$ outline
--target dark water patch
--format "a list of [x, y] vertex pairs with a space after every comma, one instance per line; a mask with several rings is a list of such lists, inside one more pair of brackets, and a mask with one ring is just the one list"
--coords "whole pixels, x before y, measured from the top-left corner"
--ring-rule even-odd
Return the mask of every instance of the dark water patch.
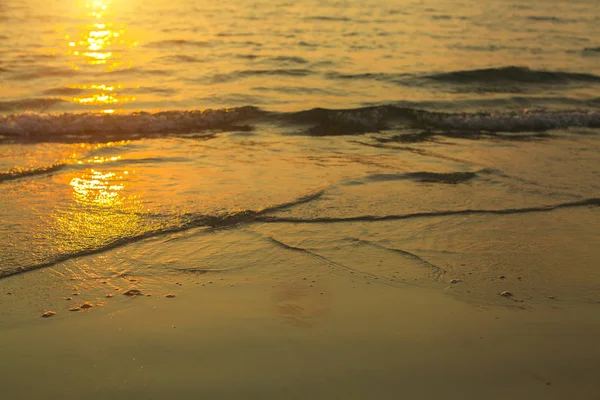
[[415, 172], [413, 173], [406, 173], [407, 178], [421, 182], [426, 183], [432, 183], [455, 184], [467, 182], [477, 177], [477, 172], [457, 172], [445, 173], [423, 172]]
[[254, 54], [235, 54], [230, 56], [241, 59], [254, 60], [261, 57], [261, 56]]
[[297, 45], [303, 47], [307, 47], [314, 48], [319, 47], [319, 45], [315, 43], [305, 42], [306, 41], [301, 41], [297, 43]]
[[390, 115], [390, 107], [372, 107], [368, 108], [364, 108], [345, 110], [332, 110], [319, 108], [290, 114], [285, 117], [298, 124], [305, 125], [303, 124], [311, 125], [306, 132], [311, 135], [321, 136], [348, 135], [378, 132], [387, 127], [385, 121]]
[[374, 138], [380, 143], [408, 143], [439, 142], [436, 138], [441, 137], [455, 139], [480, 140], [485, 140], [496, 139], [508, 141], [532, 141], [542, 139], [547, 139], [553, 137], [545, 132], [527, 132], [511, 134], [500, 132], [474, 131], [463, 131], [459, 130], [441, 131], [435, 131], [429, 130], [420, 132], [396, 135], [389, 137], [378, 137]]
[[331, 92], [321, 88], [317, 88], [301, 86], [274, 86], [264, 87], [263, 86], [250, 88], [254, 91], [265, 92], [281, 92], [289, 94], [296, 94], [300, 95], [311, 94], [331, 94]]
[[600, 55], [600, 47], [587, 47], [583, 49], [582, 53], [585, 55]]
[[213, 45], [213, 43], [206, 41], [199, 41], [179, 39], [175, 39], [173, 40], [164, 40], [151, 42], [145, 45], [147, 47], [162, 48], [185, 47], [197, 47], [204, 48], [209, 47]]
[[180, 92], [174, 88], [162, 87], [158, 87], [150, 86], [152, 87], [142, 86], [144, 87], [133, 88], [129, 88], [123, 91], [123, 93], [142, 94], [153, 94], [162, 96], [167, 97], [175, 95]]
[[431, 141], [435, 134], [429, 131], [422, 131], [424, 132], [409, 133], [391, 136], [392, 137], [378, 137], [374, 138], [379, 142], [382, 143], [388, 143], [392, 142], [397, 143], [420, 143], [428, 141]]
[[478, 172], [456, 172], [442, 173], [422, 171], [418, 172], [393, 174], [370, 174], [358, 179], [353, 179], [342, 182], [346, 185], [361, 185], [365, 183], [376, 182], [383, 182], [409, 180], [424, 183], [456, 184], [468, 182], [478, 176]]
[[561, 18], [553, 16], [527, 16], [526, 19], [533, 21], [549, 22], [556, 23], [566, 23], [575, 22], [574, 20], [570, 19]]
[[63, 87], [60, 87], [56, 88], [51, 88], [43, 91], [44, 94], [51, 95], [56, 95], [69, 96], [81, 94], [84, 90], [85, 89], [77, 88]]
[[228, 82], [250, 77], [286, 76], [291, 77], [301, 77], [313, 74], [312, 70], [304, 69], [263, 69], [259, 70], [244, 70], [223, 74], [217, 74], [207, 79], [209, 81], [213, 83], [219, 83]]
[[382, 82], [395, 83], [393, 84], [403, 85], [407, 84], [409, 79], [413, 76], [409, 74], [399, 73], [372, 73], [350, 74], [346, 74], [335, 72], [329, 72], [324, 75], [327, 79], [338, 80], [351, 80], [349, 81], [373, 80]]
[[579, 82], [600, 83], [600, 77], [592, 74], [567, 72], [557, 71], [557, 72], [533, 70], [525, 67], [508, 66], [510, 67], [481, 69], [460, 71], [436, 74], [427, 76], [425, 78], [441, 82], [461, 84], [462, 83], [502, 83], [511, 82], [536, 84], [567, 84], [571, 82]]
[[270, 216], [257, 216], [254, 220], [258, 222], [271, 223], [332, 223], [355, 222], [374, 222], [420, 218], [426, 218], [461, 215], [505, 215], [529, 213], [548, 212], [564, 208], [587, 207], [593, 207], [600, 206], [600, 198], [593, 198], [589, 199], [546, 206], [538, 206], [522, 208], [502, 209], [492, 209], [488, 210], [482, 209], [470, 209], [439, 211], [394, 215], [375, 216], [369, 215], [353, 217], [343, 217], [337, 218], [333, 217], [315, 218], [307, 219]]
[[208, 61], [205, 59], [201, 59], [193, 56], [178, 54], [177, 55], [165, 56], [159, 59], [174, 63], [200, 63]]
[[145, 75], [166, 76], [172, 75], [172, 72], [166, 70], [154, 69], [148, 69], [137, 67], [130, 68], [122, 69], [111, 71], [106, 73], [106, 75], [115, 76]]
[[302, 64], [307, 64], [309, 61], [301, 57], [293, 56], [277, 56], [279, 57], [274, 57], [267, 60], [283, 63]]
[[344, 17], [320, 16], [308, 16], [310, 17], [305, 17], [304, 20], [311, 21], [317, 21], [336, 22], [348, 22], [352, 21], [350, 18]]
[[28, 110], [43, 111], [57, 104], [64, 102], [62, 99], [54, 98], [33, 98], [31, 99], [25, 99], [10, 101], [0, 101], [0, 112], [11, 112], [24, 110]]

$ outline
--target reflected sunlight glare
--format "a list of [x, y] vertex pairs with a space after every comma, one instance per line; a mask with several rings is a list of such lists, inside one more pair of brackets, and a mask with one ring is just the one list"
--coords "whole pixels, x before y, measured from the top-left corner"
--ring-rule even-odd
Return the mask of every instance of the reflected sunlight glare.
[[[70, 102], [90, 107], [100, 107], [99, 111], [105, 113], [115, 113], [115, 105], [135, 101], [135, 97], [122, 96], [119, 92], [123, 85], [113, 82], [107, 82], [107, 73], [117, 71], [125, 65], [122, 54], [130, 47], [138, 46], [139, 41], [130, 41], [125, 38], [126, 26], [122, 24], [117, 25], [114, 21], [113, 10], [114, 2], [109, 0], [103, 1], [85, 1], [76, 11], [79, 15], [78, 19], [85, 22], [77, 28], [78, 39], [74, 40], [69, 34], [64, 37], [67, 42], [67, 53], [74, 58], [70, 66], [75, 70], [84, 70], [102, 81], [94, 84], [71, 84], [68, 88], [80, 90], [83, 94], [69, 98]], [[127, 63], [125, 68], [131, 68], [131, 63]]]

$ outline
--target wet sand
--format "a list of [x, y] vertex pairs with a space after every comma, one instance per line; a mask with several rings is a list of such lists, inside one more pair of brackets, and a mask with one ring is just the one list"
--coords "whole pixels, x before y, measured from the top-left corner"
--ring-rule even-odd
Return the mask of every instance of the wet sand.
[[[3, 399], [38, 399], [174, 398], [183, 399], [212, 398], [310, 398], [395, 399], [399, 398], [492, 399], [595, 399], [598, 394], [600, 315], [597, 303], [567, 302], [555, 299], [533, 306], [497, 296], [496, 304], [479, 305], [451, 293], [458, 284], [450, 284], [447, 276], [440, 280], [441, 289], [408, 286], [310, 270], [299, 271], [293, 266], [254, 280], [239, 273], [232, 275], [193, 274], [159, 282], [131, 279], [130, 285], [141, 289], [142, 295], [130, 297], [121, 295], [128, 287], [115, 288], [110, 281], [91, 287], [73, 282], [61, 266], [0, 280], [0, 352], [2, 359], [0, 378]], [[68, 308], [88, 301], [94, 306], [88, 310], [69, 313]], [[50, 318], [40, 318], [44, 308], [58, 312]], [[115, 296], [107, 298], [102, 294], [110, 292]]]

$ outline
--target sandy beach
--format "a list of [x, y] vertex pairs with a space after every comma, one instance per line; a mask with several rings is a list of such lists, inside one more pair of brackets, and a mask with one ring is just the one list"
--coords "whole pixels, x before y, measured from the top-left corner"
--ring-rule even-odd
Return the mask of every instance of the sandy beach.
[[0, 5], [0, 400], [208, 399], [509, 400], [600, 400], [600, 8], [597, 0], [403, 0], [221, 0], [217, 2], [185, 0], [1, 0]]
[[[105, 254], [91, 256], [87, 259], [0, 280], [0, 353], [3, 359], [0, 383], [5, 399], [44, 398], [157, 398], [299, 398], [347, 398], [492, 399], [596, 399], [598, 390], [600, 320], [598, 292], [584, 285], [597, 285], [597, 271], [580, 269], [572, 281], [553, 276], [551, 265], [546, 265], [547, 279], [540, 279], [535, 268], [504, 272], [504, 277], [481, 268], [475, 275], [466, 265], [464, 272], [450, 271], [419, 281], [382, 276], [383, 264], [390, 263], [403, 272], [415, 267], [410, 259], [387, 252], [387, 257], [366, 262], [349, 256], [339, 262], [363, 271], [360, 277], [352, 268], [341, 271], [312, 256], [282, 248], [275, 252], [266, 245], [254, 259], [240, 258], [234, 261], [254, 268], [217, 271], [197, 271], [171, 277], [135, 276], [93, 277], [79, 266], [107, 263]], [[563, 219], [598, 220], [598, 209], [557, 211]], [[221, 244], [241, 238], [246, 232], [224, 230], [208, 239]], [[572, 252], [562, 250], [541, 261], [551, 264], [553, 259], [579, 254], [579, 266], [588, 255], [578, 249]], [[156, 242], [126, 245], [119, 257], [127, 257]], [[541, 229], [548, 214], [540, 213], [524, 216]], [[291, 226], [279, 227], [278, 238], [298, 234]], [[205, 237], [196, 232], [187, 235], [185, 247]], [[131, 297], [121, 294], [130, 289], [139, 289], [142, 295]], [[86, 310], [67, 311], [86, 302], [94, 306]], [[40, 317], [45, 309], [57, 312], [51, 318]], [[516, 254], [506, 254], [499, 261], [512, 260], [514, 266]], [[511, 290], [512, 298], [497, 295], [502, 290]], [[523, 251], [519, 263], [535, 254]], [[597, 251], [589, 241], [587, 245], [591, 256]], [[543, 248], [534, 256], [543, 258]]]

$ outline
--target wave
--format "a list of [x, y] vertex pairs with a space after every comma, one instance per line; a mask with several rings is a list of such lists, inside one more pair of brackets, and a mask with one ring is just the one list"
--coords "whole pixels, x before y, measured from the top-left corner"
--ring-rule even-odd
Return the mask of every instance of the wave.
[[535, 112], [511, 113], [491, 113], [459, 114], [427, 113], [419, 116], [424, 127], [451, 130], [494, 132], [537, 132], [560, 128], [583, 127], [600, 128], [600, 112], [594, 111], [533, 111]]
[[356, 222], [373, 222], [422, 218], [462, 215], [476, 215], [480, 214], [499, 215], [504, 215], [553, 211], [558, 209], [579, 207], [600, 206], [600, 198], [592, 198], [579, 201], [556, 204], [554, 205], [507, 209], [473, 209], [453, 210], [426, 212], [407, 214], [376, 216], [368, 215], [352, 217], [331, 217], [304, 219], [300, 218], [269, 216], [257, 216], [253, 221], [267, 223], [333, 223]]
[[[277, 123], [285, 129], [301, 130], [303, 134], [319, 136], [338, 135], [352, 135], [376, 132], [392, 129], [419, 129], [429, 131], [434, 130], [464, 137], [472, 136], [476, 133], [523, 132], [543, 132], [554, 129], [576, 127], [600, 128], [600, 111], [593, 110], [583, 111], [535, 111], [480, 113], [457, 113], [435, 112], [415, 108], [384, 105], [349, 109], [336, 110], [319, 108], [296, 112], [269, 112], [253, 106], [213, 110], [165, 111], [155, 113], [139, 112], [128, 114], [99, 114], [85, 113], [45, 114], [28, 112], [0, 117], [0, 142], [64, 142], [69, 143], [77, 141], [93, 142], [116, 140], [150, 138], [173, 135], [183, 135], [213, 130], [236, 130], [247, 131], [253, 129], [254, 124], [265, 122]], [[412, 135], [400, 135], [398, 141], [416, 142], [428, 139], [423, 132]], [[511, 139], [507, 136], [498, 135], [499, 138]], [[512, 139], [524, 139], [521, 135]]]
[[557, 84], [567, 84], [571, 82], [579, 82], [600, 83], [600, 76], [591, 74], [556, 71], [549, 71], [533, 70], [526, 67], [510, 66], [506, 67], [482, 69], [458, 71], [435, 74], [426, 76], [429, 79], [449, 83], [461, 84], [468, 83], [505, 83], [509, 82], [522, 83]]
[[149, 230], [132, 235], [115, 239], [97, 247], [87, 248], [68, 253], [57, 254], [37, 264], [22, 266], [0, 270], [0, 279], [19, 274], [48, 267], [73, 259], [101, 253], [157, 236], [181, 232], [195, 228], [219, 229], [250, 222], [259, 216], [268, 213], [285, 210], [294, 206], [315, 200], [323, 195], [324, 190], [316, 190], [286, 203], [277, 204], [260, 210], [248, 210], [218, 215], [210, 215], [190, 213], [175, 216], [169, 225], [156, 229]]
[[0, 183], [6, 181], [14, 180], [38, 175], [42, 175], [54, 172], [59, 170], [63, 168], [67, 163], [55, 163], [55, 164], [38, 167], [26, 168], [14, 168], [8, 171], [9, 172], [0, 173]]
[[6, 116], [0, 118], [0, 135], [11, 141], [33, 142], [74, 141], [88, 141], [117, 140], [190, 133], [213, 129], [228, 129], [245, 128], [238, 125], [250, 118], [254, 118], [265, 113], [256, 107], [240, 107], [238, 108], [198, 111], [168, 111], [153, 113], [141, 112], [129, 114], [93, 114], [89, 113], [79, 114], [49, 114], [25, 113]]

